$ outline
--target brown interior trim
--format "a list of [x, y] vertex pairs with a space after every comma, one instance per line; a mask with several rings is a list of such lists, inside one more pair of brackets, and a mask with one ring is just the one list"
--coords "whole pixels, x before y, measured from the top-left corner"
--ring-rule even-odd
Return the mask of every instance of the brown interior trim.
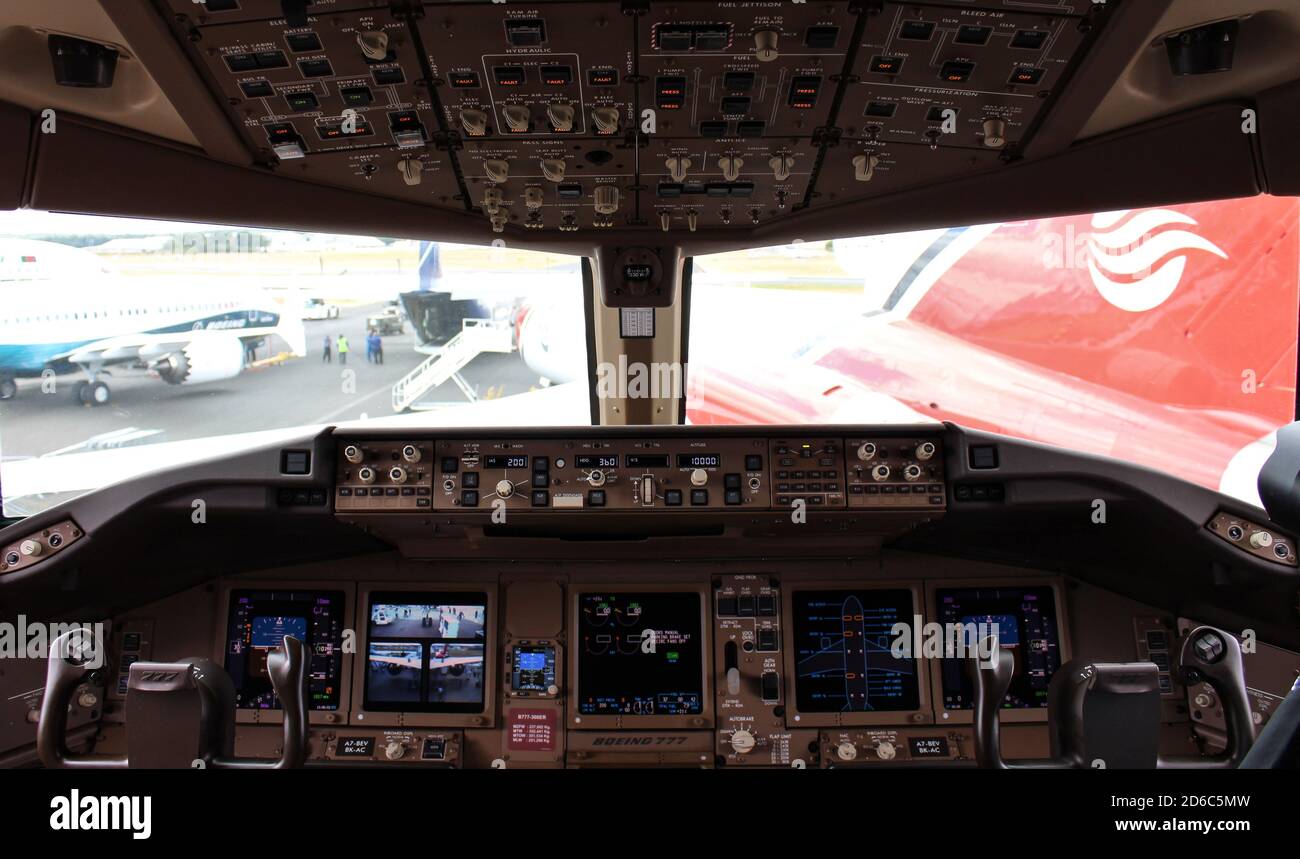
[[1092, 46], [1081, 51], [1082, 58], [1068, 80], [1061, 85], [1051, 108], [1040, 115], [1051, 120], [1038, 126], [1023, 149], [1021, 155], [1039, 157], [1064, 151], [1072, 144], [1115, 84], [1124, 74], [1132, 58], [1146, 49], [1150, 36], [1174, 0], [1143, 0], [1137, 3], [1121, 3], [1115, 8], [1093, 7], [1098, 11], [1089, 18], [1102, 28]]
[[[702, 230], [682, 240], [687, 255], [787, 243], [793, 236], [808, 241], [869, 234], [1247, 196], [1260, 193], [1254, 143], [1241, 130], [1241, 102], [1204, 107], [1078, 144], [1059, 154], [1008, 165], [991, 172], [875, 198], [802, 211], [786, 220], [748, 230]], [[71, 116], [60, 121], [58, 134], [40, 136], [30, 206], [57, 211], [414, 238], [437, 236], [442, 240], [486, 245], [493, 236], [481, 219], [453, 210], [441, 210], [293, 179], [266, 168], [239, 167]], [[508, 245], [593, 257], [596, 245], [644, 242], [644, 233], [609, 232], [554, 235], [517, 230], [505, 236]], [[1265, 154], [1276, 166], [1277, 193], [1300, 188], [1300, 168], [1286, 169], [1285, 126], [1265, 141]]]
[[22, 205], [29, 175], [33, 144], [32, 138], [35, 131], [33, 115], [21, 108], [12, 105], [0, 103], [0, 208], [15, 209]]
[[165, 24], [163, 17], [149, 3], [138, 0], [99, 0], [105, 13], [119, 30], [127, 43], [204, 150], [218, 160], [240, 164], [252, 164], [253, 157], [231, 125], [224, 112], [214, 101], [209, 89], [199, 77], [196, 69], [184, 54]]
[[1275, 195], [1300, 195], [1300, 161], [1296, 154], [1296, 140], [1300, 138], [1300, 82], [1293, 82], [1262, 92], [1257, 99], [1258, 135], [1262, 161], [1262, 168], [1268, 192]]

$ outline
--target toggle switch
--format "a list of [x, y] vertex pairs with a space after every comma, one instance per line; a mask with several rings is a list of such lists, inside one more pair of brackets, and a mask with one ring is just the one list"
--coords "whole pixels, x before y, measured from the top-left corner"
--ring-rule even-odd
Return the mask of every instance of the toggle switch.
[[774, 179], [779, 182], [787, 181], [790, 176], [794, 161], [793, 157], [788, 154], [778, 154], [769, 160], [769, 166], [773, 172]]
[[755, 55], [758, 60], [764, 62], [770, 62], [776, 60], [779, 56], [777, 45], [779, 34], [776, 30], [759, 30], [754, 34], [755, 46]]
[[420, 184], [422, 179], [422, 165], [418, 159], [408, 158], [402, 158], [397, 165], [405, 184], [409, 186], [415, 186]]
[[497, 183], [503, 183], [507, 181], [509, 172], [509, 163], [501, 159], [490, 159], [484, 162], [484, 168], [487, 178], [491, 181]]
[[509, 129], [513, 132], [519, 133], [529, 131], [531, 124], [531, 115], [528, 107], [521, 105], [506, 105], [503, 109], [503, 115]]
[[867, 182], [871, 181], [874, 175], [874, 169], [879, 164], [879, 159], [876, 155], [858, 154], [851, 160], [854, 168], [854, 180], [861, 182]]
[[670, 229], [671, 217], [669, 211], [661, 211], [659, 218], [661, 230], [667, 233]]
[[546, 179], [553, 182], [562, 182], [565, 176], [565, 161], [558, 159], [542, 159], [540, 163], [540, 167], [543, 174]]
[[688, 170], [692, 163], [691, 159], [681, 156], [671, 156], [665, 161], [666, 167], [673, 182], [678, 183], [684, 182]]
[[724, 156], [718, 159], [718, 166], [723, 175], [724, 179], [729, 182], [734, 182], [739, 178], [740, 170], [743, 165], [743, 159], [733, 156]]
[[572, 132], [575, 116], [574, 108], [568, 104], [550, 104], [547, 108], [547, 116], [554, 131], [563, 133]]
[[381, 61], [387, 58], [389, 39], [387, 33], [380, 31], [359, 31], [356, 36], [357, 43], [365, 57], [374, 61]]
[[486, 133], [487, 123], [487, 116], [484, 111], [476, 109], [463, 109], [461, 112], [461, 122], [465, 132], [471, 136], [481, 136]]
[[691, 232], [695, 232], [698, 224], [698, 213], [694, 210], [688, 210], [686, 214], [688, 229]]
[[613, 134], [618, 130], [619, 118], [619, 113], [618, 109], [610, 107], [602, 107], [592, 110], [592, 118], [598, 132], [602, 134]]

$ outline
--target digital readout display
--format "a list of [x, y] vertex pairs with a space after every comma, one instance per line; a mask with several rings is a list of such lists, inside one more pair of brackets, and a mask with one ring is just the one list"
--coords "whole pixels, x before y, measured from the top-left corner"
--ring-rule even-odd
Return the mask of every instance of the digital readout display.
[[483, 461], [485, 469], [495, 469], [526, 468], [528, 465], [528, 457], [525, 455], [486, 455]]

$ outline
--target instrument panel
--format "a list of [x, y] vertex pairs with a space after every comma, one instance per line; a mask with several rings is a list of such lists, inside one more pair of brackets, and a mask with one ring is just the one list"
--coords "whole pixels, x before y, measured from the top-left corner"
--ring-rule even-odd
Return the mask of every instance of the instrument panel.
[[[314, 761], [450, 767], [682, 765], [699, 766], [837, 767], [903, 763], [952, 764], [972, 760], [969, 704], [954, 701], [962, 687], [921, 642], [946, 620], [963, 624], [1000, 623], [993, 633], [1016, 654], [1015, 684], [1044, 690], [1059, 660], [1044, 673], [1035, 658], [1045, 650], [1067, 658], [1070, 651], [1060, 580], [1038, 575], [995, 580], [890, 579], [793, 564], [714, 572], [686, 570], [659, 580], [602, 576], [594, 571], [555, 578], [522, 573], [499, 576], [461, 566], [447, 574], [390, 581], [229, 579], [207, 595], [220, 622], [213, 651], [239, 688], [237, 746], [240, 754], [271, 754], [278, 735], [279, 705], [263, 688], [266, 655], [284, 633], [303, 636], [311, 651], [311, 756]], [[1037, 696], [1011, 709], [1011, 744], [1045, 741], [1046, 700]], [[122, 654], [130, 636], [133, 659], [161, 658], [166, 636], [140, 637], [141, 617], [119, 623], [114, 651]], [[968, 600], [955, 615], [946, 609], [954, 592]], [[120, 700], [106, 714], [111, 725], [125, 718]], [[1035, 602], [1046, 592], [1055, 595], [1044, 608]]]
[[389, 440], [340, 440], [334, 503], [339, 514], [433, 510], [460, 511], [712, 511], [890, 509], [941, 512], [947, 505], [941, 437], [937, 434], [883, 437], [832, 437], [588, 438], [569, 440], [489, 439]]
[[576, 231], [612, 228], [660, 231], [750, 227], [800, 211], [984, 171], [1015, 159], [1048, 112], [1113, 5], [1071, 0], [1027, 4], [1006, 0], [839, 0], [745, 3], [710, 0], [557, 0], [553, 2], [340, 2], [336, 0], [169, 0], [171, 26], [257, 161], [293, 177], [425, 204], [480, 219], [486, 234], [518, 230]]

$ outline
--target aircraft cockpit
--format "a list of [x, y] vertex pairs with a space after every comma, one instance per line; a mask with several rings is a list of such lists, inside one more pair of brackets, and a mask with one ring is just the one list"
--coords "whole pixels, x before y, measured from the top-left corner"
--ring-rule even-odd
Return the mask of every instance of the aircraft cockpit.
[[[1300, 427], [1296, 392], [1300, 313], [1300, 5], [1288, 0], [128, 0], [8, 0], [0, 13], [0, 766], [34, 813], [14, 815], [56, 841], [70, 830], [128, 830], [138, 839], [194, 838], [189, 813], [238, 796], [269, 833], [309, 814], [359, 820], [384, 805], [398, 824], [446, 818], [428, 798], [492, 792], [538, 835], [561, 831], [532, 816], [548, 788], [602, 793], [700, 791], [786, 809], [784, 791], [831, 800], [948, 790], [967, 777], [1051, 828], [1067, 807], [1085, 830], [1284, 831], [1281, 784], [1261, 771], [1295, 769], [1300, 757]], [[286, 793], [275, 817], [251, 800]]]

